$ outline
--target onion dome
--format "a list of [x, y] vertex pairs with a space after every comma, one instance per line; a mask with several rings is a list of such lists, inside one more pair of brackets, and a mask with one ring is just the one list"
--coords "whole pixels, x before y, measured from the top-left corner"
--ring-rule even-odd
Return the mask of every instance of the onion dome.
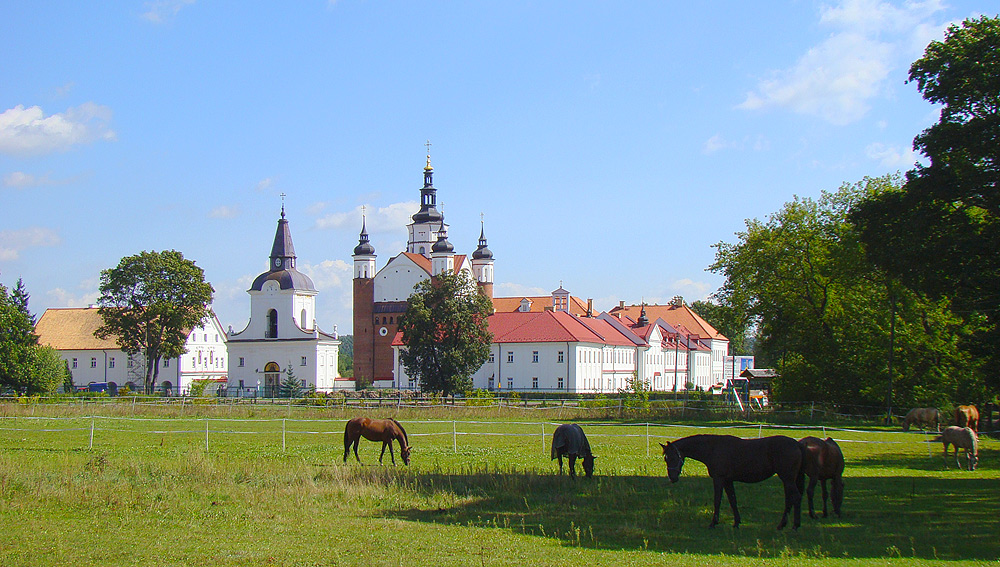
[[370, 243], [368, 234], [366, 231], [366, 224], [363, 216], [363, 225], [359, 239], [359, 244], [354, 249], [354, 255], [375, 255], [375, 247]]
[[421, 191], [421, 209], [411, 217], [414, 222], [419, 223], [443, 221], [443, 214], [436, 209], [436, 190], [433, 186], [433, 168], [430, 162], [430, 156], [428, 153], [426, 165], [424, 169], [424, 185]]
[[473, 252], [472, 257], [475, 260], [483, 259], [488, 260], [493, 259], [493, 253], [488, 249], [483, 227], [481, 227], [481, 232], [477, 249]]
[[284, 205], [280, 216], [272, 247], [269, 262], [269, 270], [257, 276], [251, 286], [250, 291], [260, 291], [266, 281], [278, 281], [281, 290], [292, 289], [315, 291], [315, 286], [309, 277], [295, 269], [295, 254], [288, 221], [285, 217]]

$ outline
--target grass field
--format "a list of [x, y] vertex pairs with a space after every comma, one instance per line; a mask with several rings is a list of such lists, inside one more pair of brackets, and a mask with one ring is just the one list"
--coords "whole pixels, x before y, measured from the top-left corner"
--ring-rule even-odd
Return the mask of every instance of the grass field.
[[[812, 429], [779, 430], [721, 423], [632, 425], [613, 422], [591, 423], [571, 410], [507, 412], [500, 416], [488, 410], [403, 410], [395, 415], [407, 429], [414, 447], [411, 467], [378, 465], [379, 444], [362, 441], [361, 463], [343, 463], [343, 420], [354, 415], [337, 410], [291, 410], [262, 408], [78, 408], [0, 405], [0, 562], [1, 566], [76, 565], [583, 565], [865, 565], [1000, 564], [1000, 442], [982, 437], [978, 471], [945, 468], [940, 446], [919, 432]], [[736, 531], [724, 500], [721, 526], [710, 530], [712, 487], [703, 465], [689, 459], [678, 484], [669, 484], [657, 442], [698, 432], [728, 433], [746, 437], [771, 434], [833, 436], [842, 446], [847, 462], [844, 517], [812, 520], [804, 514], [800, 530], [776, 531], [783, 500], [778, 479], [736, 487], [744, 523]], [[595, 479], [573, 481], [556, 475], [557, 467], [547, 454], [554, 423], [576, 419], [582, 422], [597, 456]]]

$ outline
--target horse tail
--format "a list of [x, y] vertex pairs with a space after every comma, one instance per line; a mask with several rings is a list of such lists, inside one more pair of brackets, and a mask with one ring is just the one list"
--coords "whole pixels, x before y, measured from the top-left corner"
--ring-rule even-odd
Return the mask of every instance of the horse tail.
[[389, 418], [390, 422], [391, 421], [399, 428], [403, 435], [404, 444], [409, 447], [408, 437], [406, 432], [402, 425], [398, 421], [393, 418]]

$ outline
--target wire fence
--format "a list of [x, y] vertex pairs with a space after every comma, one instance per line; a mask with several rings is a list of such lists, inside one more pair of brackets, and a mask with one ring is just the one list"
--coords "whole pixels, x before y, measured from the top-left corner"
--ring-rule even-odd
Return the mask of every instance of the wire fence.
[[[295, 445], [317, 445], [338, 447], [347, 420], [274, 418], [262, 419], [117, 417], [97, 415], [74, 417], [50, 417], [12, 416], [0, 417], [0, 436], [5, 448], [92, 449], [110, 446], [121, 447], [149, 447], [149, 436], [160, 436], [160, 446], [168, 439], [184, 438], [189, 444], [203, 445], [205, 451], [235, 451], [242, 447], [287, 451]], [[808, 434], [834, 437], [837, 442], [893, 445], [925, 443], [930, 455], [934, 431], [904, 433], [873, 429], [804, 425], [749, 424], [717, 425], [674, 424], [647, 422], [616, 423], [598, 422], [576, 422], [587, 429], [587, 436], [609, 446], [629, 445], [650, 457], [659, 441], [699, 432], [726, 432], [746, 437], [780, 434], [795, 436]], [[462, 449], [484, 446], [484, 440], [502, 438], [520, 438], [514, 444], [521, 450], [532, 451], [531, 446], [539, 447], [542, 455], [547, 455], [552, 433], [561, 423], [551, 421], [417, 420], [401, 420], [411, 438], [428, 440], [424, 444], [457, 453]]]

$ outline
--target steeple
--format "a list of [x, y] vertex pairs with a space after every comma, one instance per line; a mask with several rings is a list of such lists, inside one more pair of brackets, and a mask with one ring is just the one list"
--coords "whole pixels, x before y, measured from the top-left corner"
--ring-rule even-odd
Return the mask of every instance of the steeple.
[[421, 207], [419, 211], [411, 217], [414, 223], [443, 222], [443, 215], [436, 209], [436, 190], [433, 186], [433, 169], [429, 151], [430, 141], [426, 143], [428, 149], [424, 171], [424, 184], [421, 190]]
[[438, 234], [438, 239], [433, 245], [431, 250], [432, 270], [431, 277], [435, 277], [446, 271], [454, 271], [454, 246], [447, 240], [447, 225], [442, 224], [442, 228]]
[[487, 241], [484, 234], [484, 222], [481, 218], [481, 233], [479, 239], [477, 250], [473, 252], [472, 257], [474, 260], [479, 259], [493, 259], [493, 253], [487, 248]]
[[363, 224], [359, 238], [359, 243], [354, 250], [354, 255], [374, 255], [375, 251], [374, 246], [370, 243], [369, 236], [366, 230], [366, 223], [365, 216], [363, 213]]
[[359, 238], [359, 243], [354, 249], [354, 279], [366, 279], [373, 278], [375, 274], [376, 256], [374, 246], [370, 243], [368, 234], [366, 230], [366, 221], [364, 213], [364, 207], [362, 207], [363, 219], [363, 224]]
[[295, 254], [289, 227], [288, 221], [285, 217], [284, 203], [282, 205], [281, 214], [276, 231], [270, 255], [270, 271], [279, 271], [295, 267]]
[[637, 321], [637, 325], [640, 327], [644, 327], [648, 325], [649, 321], [645, 309], [645, 305], [643, 301], [642, 305], [640, 315]]
[[473, 274], [480, 289], [491, 299], [493, 295], [494, 271], [494, 262], [493, 253], [488, 249], [484, 231], [484, 222], [481, 214], [481, 231], [478, 248], [472, 254], [472, 264]]

